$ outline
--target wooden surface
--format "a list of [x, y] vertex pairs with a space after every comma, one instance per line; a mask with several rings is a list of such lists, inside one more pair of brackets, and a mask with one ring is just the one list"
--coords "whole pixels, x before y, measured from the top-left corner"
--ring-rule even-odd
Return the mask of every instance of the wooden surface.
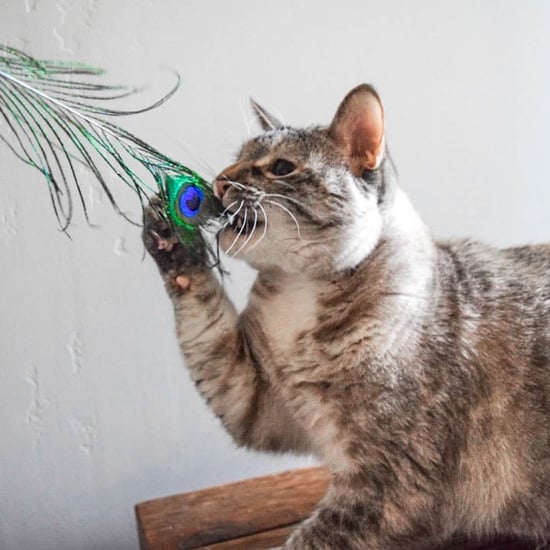
[[294, 524], [288, 526], [266, 531], [243, 537], [226, 541], [211, 545], [200, 547], [201, 550], [244, 550], [249, 549], [258, 550], [262, 550], [274, 548], [282, 546], [292, 531], [299, 524]]
[[[326, 491], [330, 477], [323, 468], [308, 468], [248, 480], [193, 492], [156, 499], [136, 505], [136, 517], [142, 550], [175, 550], [196, 549], [227, 550], [233, 549], [256, 550], [271, 548], [282, 545], [293, 529], [309, 515]], [[437, 550], [534, 550], [537, 545], [507, 538], [503, 538], [489, 542], [473, 542], [457, 538]]]
[[[166, 497], [136, 505], [136, 513], [142, 550], [169, 550], [211, 547], [216, 548], [239, 548], [228, 541], [249, 536], [249, 544], [240, 548], [267, 548], [281, 544], [286, 538], [292, 527], [307, 517], [326, 491], [329, 479], [328, 474], [321, 468], [309, 468], [244, 481], [190, 493]], [[269, 539], [269, 544], [263, 542], [263, 538]], [[262, 533], [259, 541], [257, 534]]]

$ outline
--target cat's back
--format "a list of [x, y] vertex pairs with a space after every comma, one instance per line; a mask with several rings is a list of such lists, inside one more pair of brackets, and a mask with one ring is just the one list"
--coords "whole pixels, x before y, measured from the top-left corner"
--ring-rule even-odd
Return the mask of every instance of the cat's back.
[[550, 307], [550, 244], [533, 245], [500, 249], [476, 241], [464, 240], [438, 243], [438, 261], [439, 275], [445, 289], [454, 291], [465, 303], [470, 302], [476, 303], [480, 306], [510, 306], [519, 300], [523, 304], [542, 305], [545, 301]]
[[459, 356], [468, 358], [473, 366], [506, 384], [523, 377], [532, 378], [536, 372], [544, 381], [541, 386], [550, 393], [550, 244], [499, 249], [472, 241], [457, 241], [438, 244], [439, 297], [437, 301], [436, 322], [437, 330], [447, 339], [450, 348], [460, 350]]
[[548, 398], [550, 394], [550, 244], [499, 249], [469, 240], [438, 244], [438, 267], [440, 291], [436, 328], [437, 336], [445, 341], [447, 365], [452, 365], [453, 372], [459, 372], [458, 381], [449, 391], [454, 403], [468, 403], [462, 413], [463, 425], [460, 432], [465, 437], [458, 462], [459, 481], [454, 489], [454, 505], [451, 516], [460, 518], [466, 531], [479, 532], [498, 525], [502, 531], [515, 523], [533, 534], [537, 529], [531, 525], [534, 511], [547, 513], [550, 501], [547, 488], [550, 484], [550, 404]]
[[507, 248], [500, 251], [503, 257], [514, 264], [518, 269], [524, 272], [531, 282], [545, 283], [547, 286], [550, 282], [550, 243], [534, 245]]

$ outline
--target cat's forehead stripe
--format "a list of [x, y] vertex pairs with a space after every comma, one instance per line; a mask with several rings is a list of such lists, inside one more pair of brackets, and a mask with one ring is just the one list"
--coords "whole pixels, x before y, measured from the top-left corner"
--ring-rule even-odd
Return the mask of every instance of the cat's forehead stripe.
[[240, 156], [245, 157], [251, 160], [258, 160], [272, 152], [279, 147], [283, 147], [287, 145], [295, 148], [293, 152], [298, 154], [307, 155], [311, 152], [319, 148], [320, 144], [324, 141], [324, 134], [316, 128], [308, 129], [297, 129], [289, 127], [284, 127], [268, 131], [248, 142], [242, 149]]
[[256, 152], [261, 156], [265, 155], [271, 150], [285, 141], [287, 141], [292, 131], [288, 128], [279, 128], [267, 132], [258, 137], [257, 140], [259, 146]]
[[244, 145], [238, 157], [254, 160], [257, 160], [266, 155], [277, 145], [284, 141], [285, 137], [287, 137], [289, 132], [287, 128], [281, 128], [266, 132], [244, 144]]
[[283, 141], [291, 132], [290, 128], [285, 127], [283, 128], [278, 128], [267, 132], [263, 134], [260, 138], [263, 143], [268, 146], [273, 147], [277, 145]]

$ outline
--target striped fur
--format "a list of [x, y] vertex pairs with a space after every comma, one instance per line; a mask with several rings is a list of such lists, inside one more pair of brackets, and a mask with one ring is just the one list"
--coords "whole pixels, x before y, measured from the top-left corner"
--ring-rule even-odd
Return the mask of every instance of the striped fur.
[[[289, 550], [427, 548], [458, 532], [474, 535], [513, 534], [538, 538], [542, 544], [550, 539], [550, 250], [549, 245], [499, 250], [474, 242], [435, 243], [396, 182], [390, 158], [379, 151], [384, 136], [349, 136], [345, 132], [380, 132], [380, 124], [355, 124], [358, 109], [365, 109], [371, 117], [383, 112], [372, 88], [362, 86], [351, 92], [342, 104], [330, 128], [272, 128], [244, 145], [235, 163], [222, 172], [215, 185], [222, 202], [241, 222], [246, 208], [249, 225], [237, 223], [222, 230], [221, 245], [259, 270], [246, 309], [238, 314], [215, 275], [200, 265], [190, 265], [180, 244], [164, 232], [152, 210], [146, 214], [144, 237], [148, 249], [157, 261], [175, 308], [177, 334], [186, 363], [197, 388], [237, 443], [249, 448], [278, 452], [315, 453], [333, 473], [331, 488], [313, 516], [297, 529], [285, 546]], [[295, 170], [281, 176], [274, 173], [290, 165], [274, 165], [279, 158], [291, 162]], [[364, 159], [358, 157], [362, 143], [370, 150]], [[274, 117], [263, 117], [264, 123], [274, 124]], [[187, 284], [177, 283], [182, 274]]]

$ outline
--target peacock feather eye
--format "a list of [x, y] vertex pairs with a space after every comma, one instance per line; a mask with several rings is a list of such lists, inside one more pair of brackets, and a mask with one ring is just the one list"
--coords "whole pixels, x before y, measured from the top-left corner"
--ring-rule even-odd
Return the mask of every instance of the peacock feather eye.
[[197, 175], [193, 173], [181, 174], [165, 175], [164, 183], [167, 199], [167, 214], [174, 224], [180, 227], [183, 227], [192, 232], [198, 227], [200, 220], [203, 216], [200, 216], [205, 198], [206, 182]]
[[204, 199], [204, 193], [200, 188], [192, 184], [189, 184], [181, 188], [178, 199], [178, 207], [181, 214], [188, 218], [194, 218], [199, 213], [201, 204]]

